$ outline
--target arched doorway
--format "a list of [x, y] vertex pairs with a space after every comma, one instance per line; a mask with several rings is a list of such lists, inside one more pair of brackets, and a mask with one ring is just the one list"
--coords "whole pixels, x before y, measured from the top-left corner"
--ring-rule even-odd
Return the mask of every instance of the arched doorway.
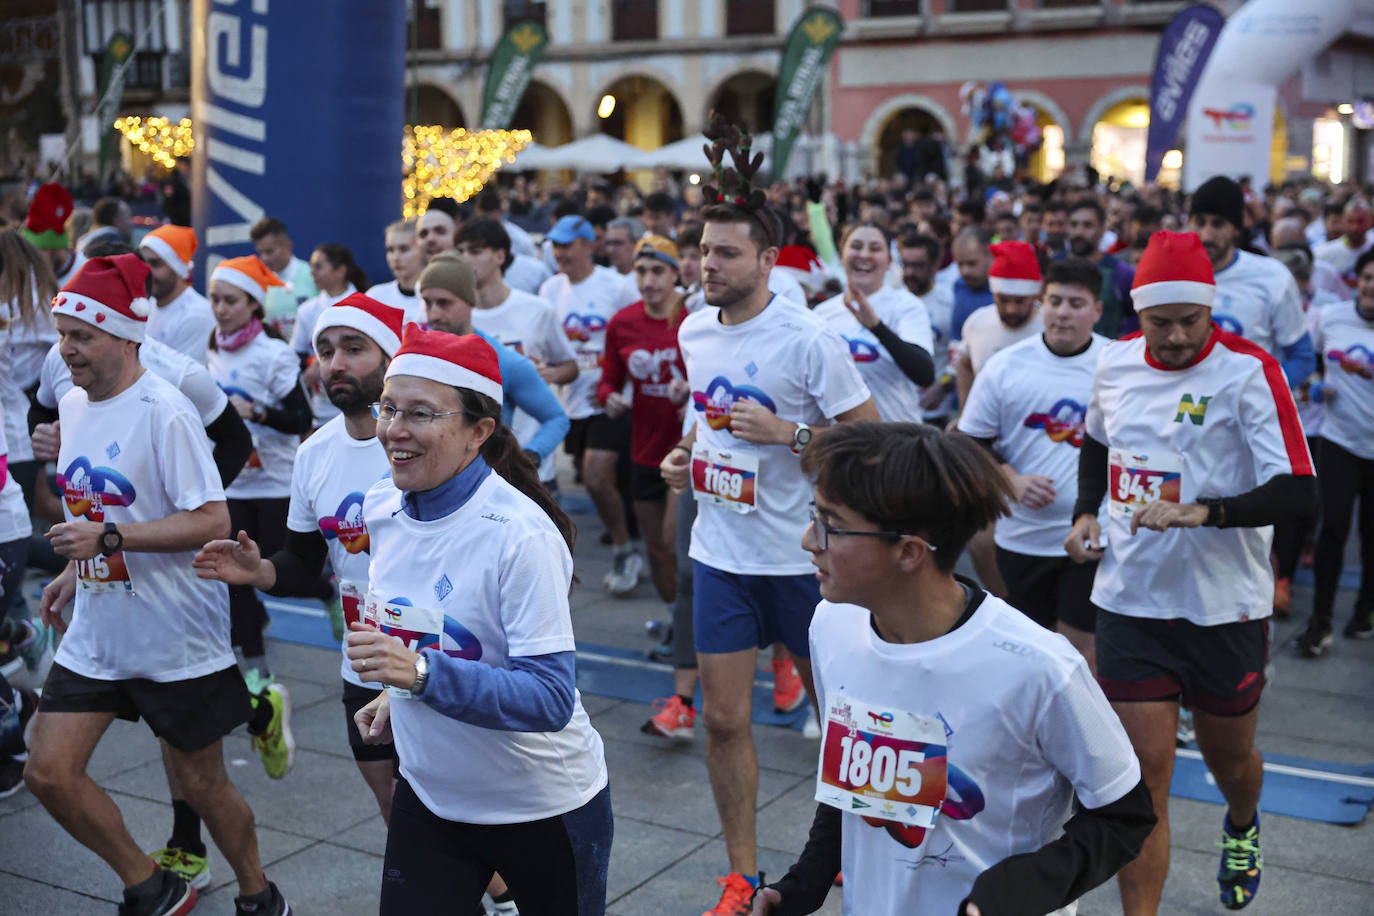
[[535, 80], [530, 82], [523, 97], [512, 118], [510, 129], [526, 129], [531, 131], [534, 141], [544, 146], [559, 146], [573, 140], [572, 118], [568, 108], [560, 94], [546, 83]]
[[910, 106], [902, 108], [890, 115], [880, 131], [874, 148], [878, 167], [877, 175], [890, 176], [896, 172], [898, 148], [903, 144], [903, 136], [906, 131], [913, 131], [917, 140], [944, 131], [940, 118], [930, 111], [920, 107]]
[[1104, 110], [1093, 125], [1089, 161], [1103, 179], [1128, 180], [1138, 185], [1143, 183], [1146, 144], [1149, 121], [1149, 105], [1146, 97], [1130, 97], [1116, 102]]
[[758, 71], [745, 71], [732, 76], [721, 84], [709, 100], [703, 116], [713, 110], [719, 113], [730, 122], [740, 125], [755, 134], [770, 130], [773, 123], [777, 81], [774, 75]]
[[1036, 123], [1041, 133], [1041, 145], [1029, 155], [1027, 163], [1027, 174], [1030, 179], [1046, 184], [1058, 177], [1065, 169], [1065, 154], [1064, 150], [1066, 130], [1052, 115], [1034, 103], [1030, 103], [1036, 114]]
[[406, 110], [408, 123], [419, 125], [436, 125], [451, 129], [461, 127], [469, 127], [462, 109], [455, 99], [442, 89], [424, 82], [407, 88]]
[[684, 137], [681, 107], [671, 90], [658, 80], [647, 76], [633, 75], [619, 78], [594, 98], [597, 106], [597, 121], [601, 132], [647, 150], [653, 150]]

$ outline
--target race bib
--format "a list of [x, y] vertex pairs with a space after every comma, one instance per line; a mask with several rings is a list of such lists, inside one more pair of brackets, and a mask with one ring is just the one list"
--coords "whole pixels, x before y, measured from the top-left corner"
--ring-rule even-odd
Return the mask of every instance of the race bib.
[[743, 514], [755, 512], [758, 466], [758, 456], [752, 453], [733, 452], [710, 448], [703, 444], [695, 443], [692, 454], [692, 486], [697, 500]]
[[339, 579], [338, 584], [345, 623], [345, 632], [349, 625], [363, 620], [363, 609], [366, 603], [366, 591], [355, 582]]
[[827, 705], [822, 758], [815, 799], [839, 810], [928, 829], [934, 826], [947, 791], [947, 764], [946, 733], [940, 718], [869, 705], [843, 696], [835, 696]]
[[1114, 448], [1109, 451], [1109, 511], [1113, 518], [1128, 518], [1144, 506], [1157, 501], [1180, 502], [1183, 465], [1181, 456], [1176, 453], [1168, 452], [1148, 455], [1131, 453], [1121, 449]]
[[578, 350], [576, 357], [579, 372], [600, 372], [602, 367], [603, 355], [601, 351], [587, 350]]
[[[439, 646], [444, 627], [444, 615], [442, 610], [416, 607], [410, 605], [379, 601], [369, 595], [364, 611], [364, 621], [376, 626], [383, 633], [399, 638], [409, 648], [417, 652], [426, 647]], [[412, 698], [409, 690], [387, 685], [387, 690], [393, 698]]]
[[90, 559], [76, 561], [78, 580], [83, 590], [92, 594], [116, 592], [133, 594], [133, 587], [122, 550], [110, 556], [99, 555]]

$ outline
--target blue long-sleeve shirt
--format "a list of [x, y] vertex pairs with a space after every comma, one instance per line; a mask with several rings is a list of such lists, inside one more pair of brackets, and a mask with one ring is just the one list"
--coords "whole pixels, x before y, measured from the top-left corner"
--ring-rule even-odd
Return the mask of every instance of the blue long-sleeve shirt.
[[971, 314], [978, 309], [993, 302], [993, 295], [987, 282], [980, 288], [972, 288], [961, 278], [956, 279], [952, 287], [953, 299], [953, 306], [951, 314], [951, 340], [961, 340], [963, 324]]
[[1298, 386], [1308, 379], [1316, 369], [1317, 361], [1311, 337], [1307, 332], [1300, 338], [1289, 345], [1280, 348], [1281, 356], [1280, 363], [1291, 386]]
[[557, 448], [569, 431], [570, 422], [559, 400], [527, 357], [507, 347], [494, 338], [480, 331], [474, 331], [495, 349], [502, 378], [503, 396], [503, 419], [507, 426], [511, 425], [516, 409], [523, 410], [539, 422], [540, 426], [535, 434], [523, 447], [545, 458]]
[[[451, 657], [436, 649], [425, 649], [430, 671], [421, 700], [442, 714], [476, 726], [507, 731], [548, 732], [561, 731], [571, 719], [575, 698], [575, 652], [508, 658], [509, 668], [498, 668], [476, 661]], [[402, 505], [407, 516], [429, 522], [453, 513], [463, 506], [492, 471], [480, 454], [456, 476], [430, 491], [404, 493]]]

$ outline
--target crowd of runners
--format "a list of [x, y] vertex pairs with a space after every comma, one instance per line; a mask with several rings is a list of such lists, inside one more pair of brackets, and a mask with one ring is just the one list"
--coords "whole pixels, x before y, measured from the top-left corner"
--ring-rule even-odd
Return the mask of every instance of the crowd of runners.
[[[667, 740], [703, 740], [727, 855], [719, 888], [702, 888], [704, 916], [811, 913], [841, 884], [846, 913], [1049, 914], [1116, 876], [1126, 916], [1156, 914], [1169, 866], [1168, 790], [1176, 746], [1193, 739], [1224, 798], [1218, 901], [1239, 910], [1260, 891], [1260, 756], [1254, 741], [1273, 615], [1310, 614], [1298, 648], [1313, 659], [1333, 650], [1342, 562], [1355, 516], [1364, 575], [1353, 607], [1339, 609], [1346, 638], [1374, 636], [1374, 231], [1365, 197], [1313, 184], [1263, 189], [1216, 176], [1187, 197], [1153, 188], [1012, 185], [962, 200], [940, 184], [762, 184], [737, 153], [738, 132], [716, 123], [705, 186], [613, 195], [601, 185], [568, 188], [533, 235], [508, 212], [517, 195], [490, 188], [468, 204], [434, 199], [419, 218], [376, 228], [392, 279], [372, 286], [347, 247], [322, 239], [297, 247], [282, 213], [252, 226], [253, 253], [196, 272], [197, 233], [168, 223], [135, 240], [116, 223], [72, 237], [73, 197], [57, 183], [37, 188], [23, 224], [0, 230], [0, 300], [9, 304], [0, 363], [0, 596], [0, 797], [28, 788], [55, 820], [117, 873], [126, 914], [185, 914], [209, 882], [208, 841], [235, 871], [238, 913], [288, 914], [290, 892], [263, 873], [251, 810], [225, 771], [222, 738], [245, 725], [268, 777], [288, 780], [294, 761], [290, 695], [268, 641], [262, 593], [321, 601], [340, 645], [340, 722], [360, 778], [389, 828], [378, 894], [381, 913], [465, 912], [562, 916], [604, 913], [614, 808], [601, 739], [580, 703], [570, 592], [653, 593], [665, 606], [648, 653], [673, 667], [673, 692], [645, 709], [643, 731]], [[810, 708], [818, 803], [804, 853], [773, 883], [759, 873], [752, 694], [761, 651], [769, 655], [778, 712]], [[114, 719], [144, 720], [160, 740], [173, 815], [164, 847], [142, 849], [86, 764]], [[561, 503], [573, 482], [589, 496], [597, 522], [578, 532]], [[611, 560], [602, 582], [574, 576], [573, 545]], [[1301, 563], [1315, 567], [1313, 606], [1293, 607], [1292, 579]], [[21, 593], [29, 567], [51, 571], [37, 609]], [[953, 571], [966, 550], [977, 579]]]

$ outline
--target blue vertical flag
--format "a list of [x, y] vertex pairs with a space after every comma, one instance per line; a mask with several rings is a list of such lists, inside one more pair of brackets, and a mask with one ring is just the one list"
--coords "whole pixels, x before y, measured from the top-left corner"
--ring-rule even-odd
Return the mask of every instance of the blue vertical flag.
[[1214, 7], [1202, 3], [1185, 8], [1173, 17], [1162, 32], [1156, 56], [1150, 99], [1150, 112], [1146, 156], [1145, 181], [1154, 182], [1160, 171], [1165, 153], [1170, 149], [1186, 116], [1190, 99], [1225, 23], [1225, 17]]

